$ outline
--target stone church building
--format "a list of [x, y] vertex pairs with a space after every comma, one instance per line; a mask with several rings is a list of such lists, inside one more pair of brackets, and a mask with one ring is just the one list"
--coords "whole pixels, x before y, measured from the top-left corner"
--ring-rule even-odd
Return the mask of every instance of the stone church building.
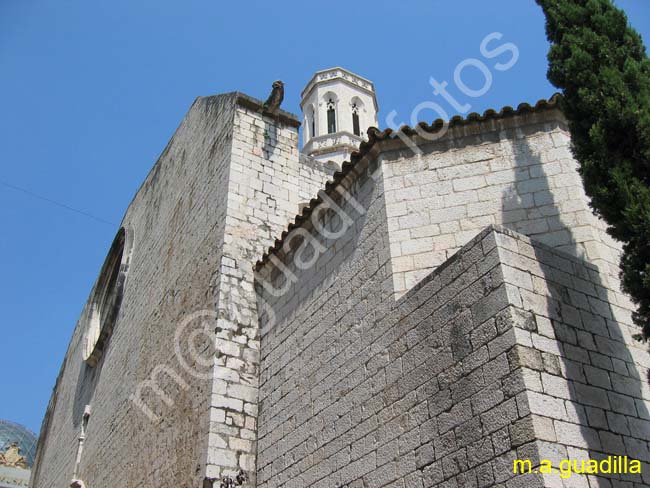
[[[131, 202], [71, 338], [43, 423], [31, 481], [32, 488], [195, 488], [226, 487], [273, 488], [638, 487], [650, 485], [650, 390], [646, 381], [650, 360], [646, 347], [632, 339], [631, 302], [620, 291], [618, 272], [620, 245], [606, 234], [604, 223], [591, 213], [571, 151], [567, 125], [555, 96], [547, 101], [393, 130], [376, 130], [378, 107], [373, 83], [340, 67], [317, 72], [302, 92], [302, 119], [238, 92], [197, 98]], [[640, 461], [641, 472], [623, 474], [540, 472], [539, 463], [548, 459], [556, 468], [565, 460], [600, 460], [619, 455]], [[531, 460], [531, 472], [513, 472], [514, 459]]]

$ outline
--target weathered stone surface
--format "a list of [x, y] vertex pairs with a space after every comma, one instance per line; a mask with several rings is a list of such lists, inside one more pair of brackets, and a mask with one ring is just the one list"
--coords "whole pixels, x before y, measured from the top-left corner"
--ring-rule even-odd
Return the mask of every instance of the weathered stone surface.
[[[331, 176], [332, 169], [299, 156], [296, 127], [262, 115], [237, 93], [197, 99], [130, 205], [122, 223], [133, 246], [120, 314], [100, 363], [93, 368], [84, 364], [82, 356], [88, 320], [88, 304], [75, 329], [43, 428], [33, 487], [68, 486], [73, 473], [84, 406], [93, 405], [78, 473], [88, 487], [176, 486], [201, 486], [202, 477], [217, 478], [244, 470], [249, 481], [255, 483], [259, 338], [252, 265], [299, 209], [299, 204], [314, 195]], [[197, 359], [188, 355], [187, 342], [196, 339]], [[190, 335], [198, 330], [201, 320], [208, 324], [207, 334]], [[153, 380], [139, 391], [137, 387]]]
[[[576, 307], [587, 309], [593, 322], [610, 317], [603, 308], [571, 298], [589, 288], [598, 289], [602, 277], [591, 264], [501, 227], [481, 233], [401, 296], [385, 282], [395, 277], [393, 246], [384, 245], [392, 224], [384, 212], [388, 192], [381, 187], [388, 179], [376, 176], [372, 179], [362, 178], [348, 190], [365, 209], [361, 213], [342, 198], [340, 207], [356, 222], [343, 244], [314, 233], [325, 252], [311, 269], [296, 269], [291, 251], [281, 259], [297, 279], [283, 296], [270, 296], [259, 287], [263, 300], [273, 309], [274, 325], [262, 338], [262, 373], [258, 468], [261, 488], [279, 487], [294, 470], [321, 474], [314, 484], [327, 486], [338, 480], [338, 470], [324, 469], [347, 445], [364, 445], [366, 452], [377, 451], [376, 467], [370, 466], [356, 477], [347, 469], [345, 480], [399, 485], [407, 480], [422, 479], [425, 486], [459, 486], [500, 483], [510, 486], [554, 486], [554, 478], [512, 477], [512, 460], [515, 456], [539, 459], [551, 454], [558, 463], [570, 448], [597, 455], [616, 454], [626, 446], [637, 446], [639, 459], [647, 456], [644, 436], [647, 411], [637, 415], [635, 399], [648, 397], [640, 382], [622, 381], [614, 387], [613, 356], [621, 373], [637, 368], [625, 351], [636, 346], [630, 337], [629, 318], [587, 331]], [[353, 423], [336, 437], [328, 436], [330, 422], [357, 415], [367, 419], [364, 430]], [[259, 280], [281, 283], [273, 265], [269, 264], [260, 271]], [[425, 413], [419, 428], [405, 417], [415, 406]], [[415, 464], [409, 462], [410, 451], [398, 451], [392, 446], [401, 435], [409, 438], [403, 449], [413, 449]], [[306, 409], [315, 413], [296, 425], [295, 414]], [[378, 403], [373, 386], [379, 381], [384, 392]], [[595, 353], [577, 346], [579, 336]], [[418, 385], [435, 384], [429, 395]], [[388, 368], [392, 364], [400, 364], [399, 375]], [[395, 459], [395, 464], [382, 464], [382, 458]], [[390, 161], [379, 171], [394, 170]], [[333, 250], [344, 257], [334, 262]], [[576, 475], [576, 483], [588, 482]]]
[[[332, 167], [299, 155], [296, 123], [262, 114], [250, 99], [234, 94], [198, 99], [128, 209], [123, 222], [133, 243], [121, 312], [101, 360], [94, 369], [82, 361], [90, 304], [77, 325], [48, 411], [32, 485], [36, 488], [68, 485], [73, 472], [84, 405], [93, 405], [78, 474], [92, 488], [198, 486], [243, 471], [249, 486], [258, 488], [562, 486], [558, 476], [513, 475], [514, 458], [551, 459], [619, 454], [650, 461], [650, 389], [644, 383], [650, 364], [646, 350], [631, 339], [630, 302], [620, 291], [617, 275], [618, 244], [607, 237], [604, 225], [590, 213], [571, 152], [564, 120], [556, 109], [460, 126], [436, 142], [420, 142], [423, 155], [415, 156], [396, 140], [379, 141], [342, 181], [332, 197], [320, 195], [321, 202], [254, 275], [253, 265], [283, 231], [302, 203], [314, 197], [332, 175]], [[642, 486], [642, 478], [608, 480], [573, 476], [570, 486]], [[205, 353], [188, 360], [191, 349]], [[195, 322], [208, 328], [183, 329]]]

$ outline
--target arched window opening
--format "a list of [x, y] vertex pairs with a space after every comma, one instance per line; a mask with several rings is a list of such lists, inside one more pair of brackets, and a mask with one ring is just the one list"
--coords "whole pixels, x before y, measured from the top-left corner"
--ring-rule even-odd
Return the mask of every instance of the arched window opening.
[[327, 119], [328, 133], [331, 134], [336, 132], [336, 122], [335, 105], [334, 101], [330, 98], [327, 104]]
[[309, 132], [309, 138], [311, 138], [316, 137], [315, 120], [315, 114], [314, 107], [310, 106], [307, 113], [307, 129]]
[[359, 114], [358, 115], [359, 110], [357, 104], [353, 102], [352, 107], [352, 115], [353, 131], [354, 135], [359, 136], [361, 135], [360, 129]]
[[129, 260], [128, 249], [127, 237], [125, 229], [121, 228], [113, 242], [103, 266], [91, 300], [87, 327], [85, 336], [86, 342], [83, 356], [88, 365], [94, 366], [98, 363], [115, 324], [122, 300]]

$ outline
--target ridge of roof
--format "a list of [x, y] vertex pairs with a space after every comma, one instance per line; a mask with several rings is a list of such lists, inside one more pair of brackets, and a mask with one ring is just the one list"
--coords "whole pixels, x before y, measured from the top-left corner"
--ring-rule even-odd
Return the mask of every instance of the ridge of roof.
[[[437, 119], [430, 124], [423, 122], [417, 123], [417, 129], [404, 125], [397, 131], [388, 128], [381, 131], [375, 127], [370, 127], [367, 132], [368, 140], [361, 143], [358, 150], [350, 154], [350, 160], [343, 163], [340, 171], [335, 172], [332, 179], [325, 184], [324, 192], [329, 197], [348, 174], [352, 172], [360, 161], [373, 149], [375, 145], [385, 140], [397, 138], [399, 133], [409, 136], [417, 136], [419, 131], [434, 133], [442, 129], [446, 123], [441, 119]], [[510, 106], [505, 106], [499, 111], [488, 109], [481, 114], [473, 112], [464, 117], [457, 115], [448, 120], [448, 128], [467, 125], [478, 122], [503, 119], [524, 114], [553, 109], [559, 107], [562, 96], [558, 93], [554, 93], [549, 99], [539, 99], [534, 106], [524, 102], [519, 104], [516, 109]], [[295, 229], [301, 227], [304, 222], [308, 220], [314, 209], [324, 200], [317, 195], [302, 210], [275, 241], [274, 245], [270, 247], [257, 262], [254, 267], [254, 271], [259, 271], [269, 260], [271, 255], [275, 255], [282, 247], [287, 236]]]

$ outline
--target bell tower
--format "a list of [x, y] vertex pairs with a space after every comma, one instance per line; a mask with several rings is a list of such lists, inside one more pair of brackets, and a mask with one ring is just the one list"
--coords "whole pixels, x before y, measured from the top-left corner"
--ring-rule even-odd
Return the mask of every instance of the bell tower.
[[301, 108], [303, 115], [303, 153], [323, 162], [333, 161], [339, 164], [348, 159], [350, 155], [366, 137], [366, 132], [369, 127], [378, 125], [377, 118], [378, 107], [372, 82], [345, 69], [338, 67], [316, 72], [301, 93]]

